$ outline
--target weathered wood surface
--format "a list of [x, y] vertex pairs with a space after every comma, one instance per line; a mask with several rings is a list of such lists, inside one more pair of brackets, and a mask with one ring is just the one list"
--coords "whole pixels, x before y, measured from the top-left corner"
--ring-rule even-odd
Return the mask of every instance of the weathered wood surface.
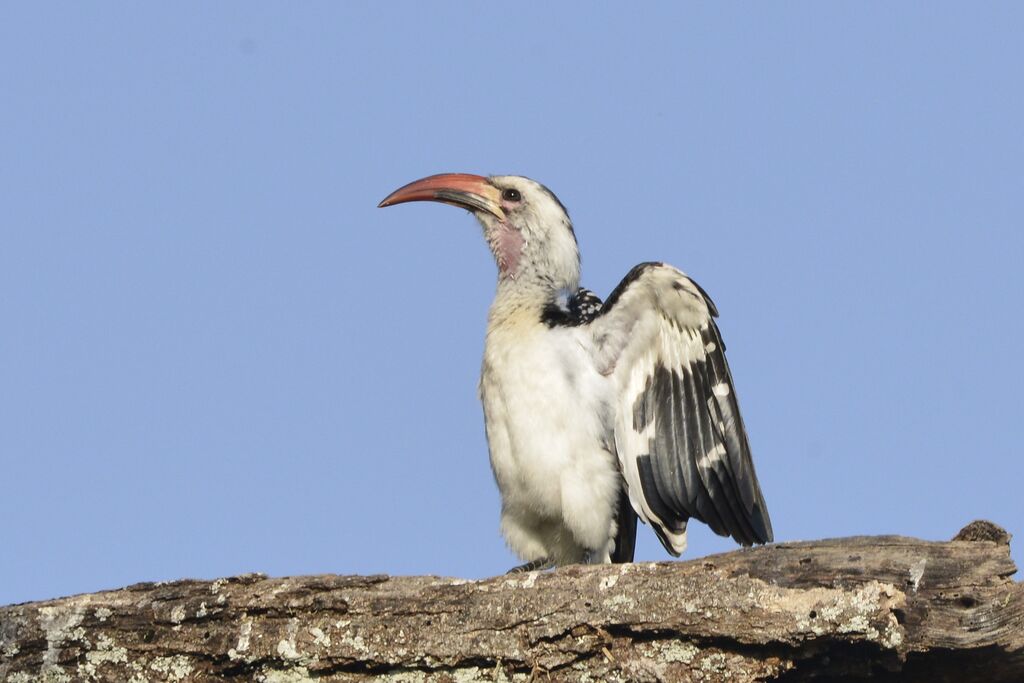
[[318, 576], [271, 579], [258, 574], [210, 581], [184, 580], [0, 608], [0, 681], [270, 681], [717, 681], [882, 680], [1024, 682], [1024, 584], [1014, 583], [1007, 534], [993, 524], [975, 522], [950, 542], [938, 543], [893, 536], [778, 544], [679, 563], [585, 566], [476, 581], [429, 577]]

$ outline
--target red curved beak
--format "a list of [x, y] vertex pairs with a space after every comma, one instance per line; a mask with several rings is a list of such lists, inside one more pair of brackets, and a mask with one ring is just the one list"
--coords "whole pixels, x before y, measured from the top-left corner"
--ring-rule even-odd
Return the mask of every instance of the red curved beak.
[[412, 201], [435, 201], [461, 207], [473, 212], [484, 211], [504, 221], [505, 215], [500, 204], [500, 193], [485, 177], [471, 174], [448, 173], [429, 176], [405, 185], [387, 196], [378, 206], [381, 208]]

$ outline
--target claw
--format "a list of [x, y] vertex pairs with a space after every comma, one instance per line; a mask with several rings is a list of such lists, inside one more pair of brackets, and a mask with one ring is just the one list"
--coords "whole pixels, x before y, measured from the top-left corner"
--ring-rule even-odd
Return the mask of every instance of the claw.
[[524, 573], [534, 571], [541, 571], [554, 568], [556, 564], [547, 557], [543, 557], [514, 567], [507, 571], [506, 574], [511, 574]]

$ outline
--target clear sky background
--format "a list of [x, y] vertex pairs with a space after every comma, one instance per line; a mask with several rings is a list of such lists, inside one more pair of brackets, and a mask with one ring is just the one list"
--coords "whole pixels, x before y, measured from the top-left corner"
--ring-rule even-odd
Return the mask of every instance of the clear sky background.
[[[436, 172], [518, 173], [547, 183], [571, 210], [584, 259], [584, 284], [605, 296], [639, 260], [666, 260], [691, 274], [714, 298], [777, 540], [894, 533], [945, 540], [974, 518], [990, 518], [1024, 539], [1021, 384], [1024, 299], [1024, 7], [1019, 3], [846, 3], [605, 5], [588, 3], [4, 3], [0, 21], [0, 604], [117, 587], [139, 581], [238, 574], [393, 573], [484, 577], [514, 564], [498, 532], [499, 499], [491, 476], [476, 390], [485, 320], [497, 273], [472, 217], [451, 207], [417, 204], [378, 211], [377, 202], [402, 183]], [[688, 558], [733, 547], [694, 523]], [[638, 559], [668, 559], [649, 528], [641, 528]]]

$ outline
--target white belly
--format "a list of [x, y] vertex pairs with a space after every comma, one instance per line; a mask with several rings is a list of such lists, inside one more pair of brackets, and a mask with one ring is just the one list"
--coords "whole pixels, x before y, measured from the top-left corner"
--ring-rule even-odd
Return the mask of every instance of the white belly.
[[603, 560], [614, 532], [614, 512], [620, 485], [615, 457], [608, 447], [608, 402], [609, 380], [598, 373], [580, 343], [577, 330], [569, 328], [552, 330], [538, 324], [522, 330], [492, 330], [488, 336], [480, 385], [492, 467], [503, 500], [502, 530], [511, 548], [525, 559], [552, 558], [561, 563], [581, 561], [589, 553]]

